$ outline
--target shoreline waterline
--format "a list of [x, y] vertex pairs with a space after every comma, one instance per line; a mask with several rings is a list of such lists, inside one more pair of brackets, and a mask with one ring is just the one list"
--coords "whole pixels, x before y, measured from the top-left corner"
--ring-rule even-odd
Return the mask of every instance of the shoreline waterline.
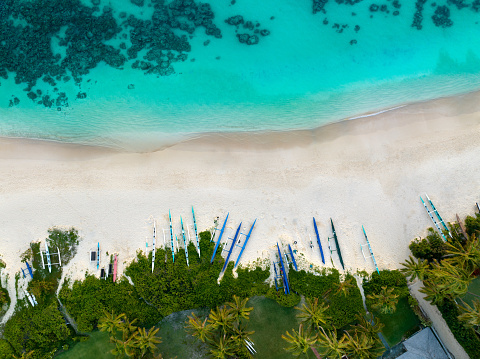
[[[288, 147], [289, 143], [293, 146], [297, 146], [307, 138], [321, 138], [342, 128], [346, 122], [355, 123], [384, 115], [390, 117], [390, 122], [395, 117], [407, 114], [411, 115], [416, 113], [420, 115], [424, 111], [435, 111], [435, 105], [442, 106], [437, 108], [438, 116], [442, 111], [452, 113], [446, 107], [453, 104], [457, 101], [468, 101], [473, 98], [479, 98], [479, 105], [474, 107], [469, 111], [480, 111], [480, 90], [409, 103], [402, 103], [392, 107], [377, 109], [324, 124], [314, 128], [295, 128], [284, 130], [258, 130], [205, 132], [201, 133], [196, 132], [172, 135], [173, 139], [165, 140], [169, 136], [164, 135], [164, 144], [154, 143], [154, 140], [147, 141], [140, 139], [134, 146], [131, 142], [129, 147], [121, 146], [110, 146], [95, 144], [88, 142], [82, 143], [64, 141], [57, 139], [0, 136], [0, 146], [3, 142], [3, 148], [7, 143], [9, 148], [13, 150], [17, 146], [33, 146], [37, 144], [46, 149], [50, 147], [54, 149], [59, 148], [93, 154], [97, 155], [101, 153], [154, 153], [175, 146], [188, 146], [199, 143], [205, 145], [211, 141], [225, 145], [225, 141], [232, 141], [229, 145], [233, 146], [237, 144], [244, 147], [246, 141], [249, 147], [260, 148], [274, 148], [276, 144], [282, 147]], [[401, 121], [396, 124], [402, 126]]]

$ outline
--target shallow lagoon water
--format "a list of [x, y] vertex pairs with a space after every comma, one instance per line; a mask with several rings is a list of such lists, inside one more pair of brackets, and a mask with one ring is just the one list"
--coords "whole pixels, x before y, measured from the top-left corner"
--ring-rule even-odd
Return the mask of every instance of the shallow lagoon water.
[[[37, 87], [53, 96], [64, 91], [68, 98], [68, 106], [47, 108], [32, 101], [27, 97], [24, 84], [15, 85], [12, 72], [8, 80], [0, 79], [0, 136], [39, 138], [120, 148], [130, 150], [151, 150], [204, 132], [285, 130], [312, 128], [370, 111], [376, 111], [406, 103], [462, 93], [480, 89], [480, 14], [469, 8], [449, 7], [453, 27], [436, 27], [431, 18], [436, 9], [431, 1], [425, 4], [421, 31], [411, 26], [415, 10], [415, 1], [400, 1], [399, 16], [393, 16], [393, 1], [383, 1], [390, 12], [370, 11], [371, 2], [364, 1], [351, 5], [331, 0], [325, 5], [325, 12], [312, 13], [312, 0], [267, 0], [260, 2], [251, 0], [209, 2], [215, 15], [213, 22], [222, 32], [222, 39], [207, 36], [203, 28], [197, 28], [189, 40], [191, 50], [186, 61], [172, 64], [175, 72], [169, 76], [146, 75], [137, 69], [132, 69], [130, 60], [119, 70], [101, 62], [79, 83], [58, 81], [56, 90], [39, 79]], [[259, 44], [249, 46], [238, 41], [236, 34], [249, 31], [227, 24], [223, 20], [238, 14], [270, 31], [268, 36], [259, 36]], [[100, 6], [110, 5], [120, 25], [119, 12], [124, 11], [147, 20], [154, 11], [148, 0], [143, 7], [134, 6], [129, 0], [103, 1]], [[108, 43], [116, 46], [131, 29], [127, 25], [122, 32]], [[52, 49], [63, 56], [65, 51], [52, 39]], [[8, 107], [13, 95], [21, 101], [16, 106]], [[88, 94], [85, 99], [75, 98], [79, 90]], [[177, 34], [187, 33], [175, 28]], [[138, 60], [144, 55], [144, 51], [139, 53]], [[93, 6], [85, 0], [84, 5]]]

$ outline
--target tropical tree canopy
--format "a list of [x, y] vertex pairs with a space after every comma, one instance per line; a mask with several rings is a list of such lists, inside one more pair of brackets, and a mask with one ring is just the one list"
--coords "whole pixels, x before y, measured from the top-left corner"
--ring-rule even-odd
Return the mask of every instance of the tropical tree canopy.
[[399, 295], [394, 293], [393, 294], [394, 288], [388, 288], [385, 286], [383, 286], [381, 291], [377, 294], [371, 294], [366, 297], [372, 301], [372, 305], [373, 309], [378, 310], [384, 314], [390, 314], [396, 312], [396, 304], [398, 303], [398, 299]]
[[410, 281], [414, 281], [417, 278], [422, 281], [424, 280], [426, 272], [429, 268], [429, 264], [427, 260], [421, 259], [416, 260], [410, 255], [408, 259], [403, 263], [400, 264], [405, 268], [399, 269], [405, 276], [410, 277]]
[[294, 307], [301, 312], [297, 316], [304, 325], [309, 329], [318, 329], [322, 325], [326, 323], [329, 317], [325, 313], [328, 308], [329, 307], [322, 302], [319, 305], [318, 298], [314, 298], [312, 301], [310, 298], [306, 298], [306, 303], [301, 307]]
[[473, 306], [470, 306], [466, 303], [462, 301], [463, 306], [459, 306], [461, 313], [458, 317], [459, 320], [463, 321], [465, 326], [468, 328], [478, 328], [480, 325], [480, 302], [478, 299], [474, 299]]
[[307, 353], [315, 344], [317, 340], [315, 335], [311, 334], [310, 330], [304, 330], [303, 324], [300, 324], [298, 332], [293, 329], [291, 335], [287, 330], [286, 335], [282, 335], [282, 338], [290, 344], [285, 350], [292, 353], [293, 355], [297, 357], [303, 354], [307, 354]]

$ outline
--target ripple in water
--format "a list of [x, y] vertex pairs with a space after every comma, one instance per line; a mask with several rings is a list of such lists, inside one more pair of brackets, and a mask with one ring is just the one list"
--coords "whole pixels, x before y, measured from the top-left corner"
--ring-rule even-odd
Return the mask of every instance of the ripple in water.
[[430, 3], [423, 0], [411, 1], [390, 0], [374, 3], [358, 0], [267, 0], [260, 2], [249, 0], [235, 0], [209, 3], [190, 0], [124, 0], [120, 1], [40, 0], [25, 1], [5, 0], [0, 7], [0, 134], [6, 136], [40, 138], [137, 150], [147, 150], [174, 143], [194, 134], [219, 131], [258, 131], [314, 128], [326, 123], [404, 103], [471, 91], [479, 88], [480, 1], [451, 1], [446, 5]]

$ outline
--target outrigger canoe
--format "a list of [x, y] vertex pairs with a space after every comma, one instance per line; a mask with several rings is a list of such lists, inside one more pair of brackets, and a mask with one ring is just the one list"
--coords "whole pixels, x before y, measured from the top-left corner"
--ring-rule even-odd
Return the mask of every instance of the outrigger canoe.
[[200, 250], [198, 234], [196, 221], [193, 206], [192, 207], [192, 213], [194, 225], [195, 236], [196, 238], [197, 247], [199, 255], [200, 257]]
[[170, 227], [171, 241], [171, 246], [172, 258], [174, 264], [175, 258], [175, 253], [173, 237], [173, 231], [172, 226], [171, 213], [169, 209], [169, 223]]
[[228, 219], [229, 213], [227, 213], [227, 215], [221, 230], [220, 233], [219, 237], [215, 246], [211, 259], [211, 263], [213, 263], [214, 257], [215, 259], [216, 252], [220, 243], [221, 239], [225, 229], [226, 224]]
[[242, 224], [241, 222], [238, 227], [235, 235], [233, 239], [232, 244], [229, 250], [227, 257], [225, 261], [225, 263], [222, 269], [222, 273], [225, 270], [228, 264], [228, 262], [234, 247], [236, 243], [237, 238]]
[[314, 216], [313, 218], [313, 222], [316, 235], [318, 245], [319, 245], [320, 252], [323, 264], [325, 264], [325, 262], [323, 250], [321, 245], [320, 238], [316, 222]]
[[339, 260], [341, 264], [343, 269], [344, 269], [344, 263], [342, 257], [341, 252], [337, 238], [335, 229], [332, 218], [331, 220], [331, 224], [334, 240], [336, 245], [337, 251], [339, 258]]
[[288, 246], [289, 250], [293, 265], [295, 269], [296, 272], [298, 270], [295, 258], [294, 259], [294, 254], [290, 245], [289, 243]]
[[247, 235], [245, 239], [245, 241], [243, 245], [239, 255], [237, 258], [237, 259], [234, 267], [235, 269], [238, 264], [245, 248], [250, 237], [253, 229], [255, 225], [256, 221], [256, 218], [250, 229], [248, 234]]

